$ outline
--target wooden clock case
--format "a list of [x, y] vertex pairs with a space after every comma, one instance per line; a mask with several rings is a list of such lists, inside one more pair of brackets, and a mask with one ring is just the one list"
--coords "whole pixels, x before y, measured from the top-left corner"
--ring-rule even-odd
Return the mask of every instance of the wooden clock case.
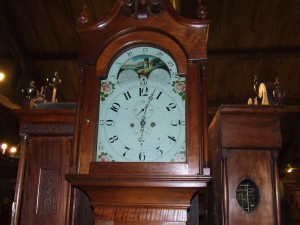
[[20, 134], [23, 138], [20, 147], [20, 154], [15, 196], [12, 209], [12, 216], [11, 225], [33, 225], [42, 224], [46, 225], [50, 224], [61, 225], [68, 224], [70, 208], [71, 196], [71, 186], [65, 179], [65, 174], [69, 173], [71, 165], [73, 140], [75, 119], [75, 104], [70, 104], [51, 104], [51, 108], [31, 109], [18, 109], [13, 112], [18, 116], [20, 123]]
[[[209, 224], [218, 225], [261, 224], [268, 225], [280, 225], [280, 220], [279, 178], [277, 161], [278, 155], [278, 151], [282, 146], [281, 140], [280, 117], [284, 112], [284, 107], [280, 106], [253, 106], [231, 105], [223, 105], [220, 108], [209, 127], [210, 164], [212, 172], [211, 195], [210, 200], [212, 207], [209, 211], [211, 220]], [[247, 201], [248, 196], [252, 195], [250, 188], [246, 187], [245, 195], [237, 195], [238, 186], [245, 180], [249, 180], [255, 184], [258, 189], [258, 193], [255, 197], [259, 201], [254, 204], [248, 200], [248, 204], [252, 204], [251, 209], [244, 209], [239, 203], [238, 198], [243, 198], [242, 201]]]
[[[169, 1], [159, 1], [161, 10], [153, 12], [150, 7], [152, 1], [135, 1], [133, 6], [126, 5], [125, 1], [117, 1], [110, 15], [101, 22], [89, 25], [83, 25], [79, 28], [81, 41], [79, 55], [79, 60], [81, 68], [81, 84], [78, 102], [75, 138], [78, 155], [74, 159], [74, 167], [71, 174], [67, 174], [66, 178], [73, 186], [82, 190], [89, 196], [94, 212], [95, 224], [163, 224], [167, 223], [178, 224], [186, 224], [187, 212], [193, 195], [206, 186], [211, 176], [203, 174], [203, 169], [206, 165], [208, 156], [207, 150], [206, 89], [206, 44], [208, 28], [208, 22], [183, 19], [179, 17]], [[186, 135], [187, 161], [183, 163], [136, 163], [96, 162], [95, 156], [98, 121], [98, 112], [100, 79], [105, 79], [109, 65], [120, 52], [135, 46], [142, 46], [146, 44], [158, 48], [160, 48], [169, 53], [177, 64], [179, 74], [186, 77]], [[129, 15], [129, 9], [133, 9]]]

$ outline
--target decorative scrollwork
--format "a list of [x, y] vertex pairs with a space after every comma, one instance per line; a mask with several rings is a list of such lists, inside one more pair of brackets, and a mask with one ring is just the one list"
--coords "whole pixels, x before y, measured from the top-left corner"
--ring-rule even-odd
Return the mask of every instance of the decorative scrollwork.
[[145, 19], [152, 15], [158, 14], [163, 10], [163, 6], [161, 0], [125, 0], [123, 4], [123, 14], [127, 16], [135, 16], [139, 19]]

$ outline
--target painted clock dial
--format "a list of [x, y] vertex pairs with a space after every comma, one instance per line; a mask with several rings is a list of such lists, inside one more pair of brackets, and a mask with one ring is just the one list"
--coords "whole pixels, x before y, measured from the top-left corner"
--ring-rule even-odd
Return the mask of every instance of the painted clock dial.
[[139, 46], [127, 50], [118, 56], [112, 63], [108, 70], [108, 74], [107, 79], [100, 82], [101, 89], [100, 95], [97, 148], [97, 161], [104, 162], [186, 162], [185, 125], [185, 78], [178, 76], [177, 65], [170, 55], [158, 48], [149, 46]]

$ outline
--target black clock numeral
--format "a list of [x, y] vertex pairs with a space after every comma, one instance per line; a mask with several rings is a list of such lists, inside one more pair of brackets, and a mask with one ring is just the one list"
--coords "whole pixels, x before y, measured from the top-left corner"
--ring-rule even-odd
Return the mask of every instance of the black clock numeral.
[[169, 61], [167, 62], [168, 66], [172, 67], [176, 64], [172, 61]]
[[160, 147], [161, 146], [157, 147], [156, 148], [157, 154], [158, 156], [162, 156], [164, 152], [163, 151]]
[[148, 87], [140, 87], [139, 90], [139, 96], [148, 96], [148, 91], [149, 91]]
[[185, 126], [185, 121], [179, 120], [172, 120], [171, 123], [171, 125], [175, 127], [178, 126]]
[[130, 93], [128, 92], [130, 91], [128, 91], [124, 93], [124, 96], [126, 100], [129, 100], [131, 97]]
[[122, 63], [121, 62], [115, 62], [115, 66], [116, 64], [120, 69], [122, 65]]
[[156, 51], [158, 52], [155, 54], [156, 57], [161, 58], [164, 54], [164, 53], [160, 51]]
[[145, 79], [141, 79], [140, 84], [141, 86], [145, 87], [147, 84], [147, 80]]
[[176, 138], [173, 136], [168, 136], [169, 139], [175, 142], [176, 142]]
[[118, 136], [114, 135], [116, 136], [114, 136], [110, 138], [109, 137], [109, 142], [112, 143], [116, 142], [118, 140]]
[[132, 55], [132, 51], [128, 51], [127, 54], [128, 57], [131, 57]]
[[159, 92], [159, 93], [156, 97], [157, 101], [159, 99], [162, 93], [163, 92]]
[[145, 53], [147, 53], [149, 50], [149, 48], [147, 47], [143, 47], [142, 51]]
[[170, 111], [176, 108], [177, 104], [176, 106], [176, 103], [169, 103], [167, 107], [166, 105], [166, 109], [169, 111]]
[[120, 104], [115, 102], [116, 103], [113, 103], [110, 109], [116, 112], [118, 112], [118, 111], [120, 108]]
[[140, 152], [139, 157], [140, 162], [141, 161], [145, 161], [146, 159], [145, 152]]
[[109, 126], [110, 127], [115, 125], [115, 122], [112, 120], [100, 120], [100, 126]]
[[123, 154], [124, 158], [125, 157], [127, 153], [130, 149], [129, 147], [125, 146], [125, 150], [126, 149], [124, 153]]
[[176, 72], [172, 72], [171, 74], [173, 75], [175, 79], [179, 79], [179, 74]]

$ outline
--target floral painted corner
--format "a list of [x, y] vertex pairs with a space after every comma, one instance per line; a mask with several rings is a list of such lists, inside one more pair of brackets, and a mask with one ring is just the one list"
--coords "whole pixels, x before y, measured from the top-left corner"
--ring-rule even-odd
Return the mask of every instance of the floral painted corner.
[[182, 100], [185, 100], [186, 98], [186, 94], [185, 81], [181, 80], [177, 80], [172, 82], [173, 90], [181, 96]]
[[169, 161], [172, 162], [186, 162], [186, 151], [184, 150], [185, 151], [181, 151], [175, 154], [174, 157]]
[[106, 152], [105, 151], [103, 144], [100, 142], [98, 146], [98, 150], [102, 151], [100, 153], [100, 155], [98, 152], [97, 157], [97, 161], [100, 162], [114, 162], [115, 160], [114, 161], [111, 155], [110, 155]]
[[112, 159], [112, 156], [105, 152], [101, 152], [97, 157], [97, 161], [100, 162], [113, 162], [116, 161]]
[[186, 162], [186, 149], [185, 144], [183, 144], [180, 149], [180, 151], [176, 153], [170, 161], [171, 162]]
[[115, 88], [115, 83], [114, 83], [111, 81], [105, 80], [101, 82], [100, 97], [101, 101], [105, 101], [106, 98], [112, 93]]

